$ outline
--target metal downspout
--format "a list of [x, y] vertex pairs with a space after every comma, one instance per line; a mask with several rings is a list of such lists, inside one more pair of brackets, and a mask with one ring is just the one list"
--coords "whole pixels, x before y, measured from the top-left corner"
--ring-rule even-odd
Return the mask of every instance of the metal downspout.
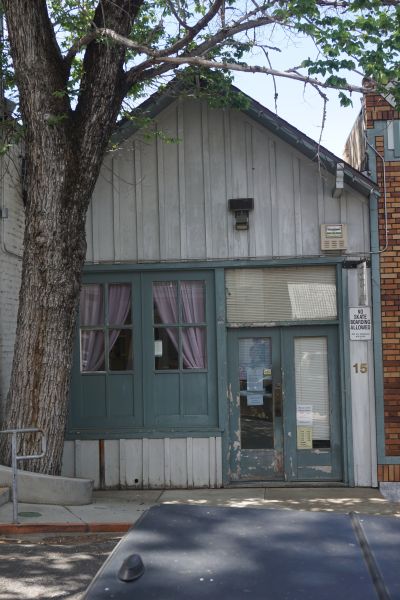
[[379, 192], [374, 190], [370, 195], [370, 225], [371, 247], [371, 279], [372, 293], [373, 339], [374, 365], [375, 389], [376, 416], [377, 426], [377, 452], [378, 464], [384, 453], [384, 447], [383, 442], [384, 428], [383, 377], [382, 340], [381, 317], [380, 265], [379, 237], [378, 224], [378, 206]]

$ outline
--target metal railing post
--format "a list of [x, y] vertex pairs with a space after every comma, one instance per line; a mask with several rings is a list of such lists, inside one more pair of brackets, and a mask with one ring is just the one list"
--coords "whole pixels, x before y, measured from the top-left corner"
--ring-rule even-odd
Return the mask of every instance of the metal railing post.
[[17, 472], [17, 435], [15, 431], [12, 434], [12, 441], [11, 439], [12, 447], [12, 489], [13, 511], [13, 523], [18, 523], [18, 495]]
[[[12, 436], [11, 441], [11, 447], [12, 455], [11, 459], [12, 471], [12, 490], [13, 512], [13, 522], [14, 524], [18, 523], [18, 498], [17, 465], [19, 460], [38, 459], [43, 457], [46, 452], [46, 438], [43, 431], [38, 428], [22, 428], [20, 429], [12, 429], [0, 431], [0, 434], [8, 434]], [[24, 433], [42, 433], [42, 449], [41, 453], [30, 455], [17, 455], [17, 434], [22, 434]]]

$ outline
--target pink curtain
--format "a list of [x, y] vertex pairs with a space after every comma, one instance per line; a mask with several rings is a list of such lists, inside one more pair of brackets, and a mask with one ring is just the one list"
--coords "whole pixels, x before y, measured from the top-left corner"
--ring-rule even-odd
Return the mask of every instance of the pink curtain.
[[[80, 319], [81, 325], [88, 326], [98, 326], [104, 324], [104, 310], [103, 287], [101, 284], [82, 285], [80, 297]], [[105, 366], [104, 361], [104, 335], [103, 331], [93, 330], [81, 330], [81, 367], [82, 371], [93, 371], [104, 370]]]
[[[181, 281], [182, 321], [188, 323], [205, 323], [204, 283], [201, 281]], [[205, 369], [205, 328], [195, 327], [184, 327], [182, 330], [182, 340], [183, 362], [184, 368], [192, 368]]]
[[[101, 284], [91, 284], [82, 286], [80, 298], [80, 317], [81, 325], [86, 326], [100, 326], [104, 325], [104, 310], [103, 287]], [[81, 365], [82, 371], [99, 371], [105, 369], [104, 344], [104, 330], [81, 330]], [[108, 320], [110, 325], [124, 325], [131, 306], [131, 286], [128, 284], [113, 284], [109, 286], [109, 301], [108, 306], [109, 318]], [[114, 329], [110, 331], [109, 352], [114, 345], [120, 332], [120, 329]]]
[[[206, 339], [204, 327], [181, 327], [182, 341], [183, 367], [187, 369], [204, 369], [206, 365], [205, 355]], [[205, 323], [204, 291], [204, 283], [200, 281], [182, 281], [180, 286], [182, 307], [182, 322], [187, 323]], [[170, 324], [178, 322], [178, 313], [177, 290], [176, 285], [169, 282], [158, 282], [153, 284], [153, 295], [155, 304], [161, 319], [161, 323], [166, 323]], [[175, 348], [179, 350], [178, 327], [166, 327], [167, 332]]]
[[[110, 325], [121, 325], [125, 324], [128, 315], [131, 307], [131, 286], [128, 284], [114, 284], [109, 286], [109, 299], [108, 306], [109, 318], [108, 320]], [[120, 329], [113, 329], [110, 331], [109, 342], [109, 352], [112, 349], [120, 333]]]
[[[177, 287], [173, 282], [157, 282], [153, 284], [153, 299], [162, 323], [177, 323], [178, 319]], [[178, 331], [177, 328], [167, 327], [166, 330], [175, 348], [179, 351]]]

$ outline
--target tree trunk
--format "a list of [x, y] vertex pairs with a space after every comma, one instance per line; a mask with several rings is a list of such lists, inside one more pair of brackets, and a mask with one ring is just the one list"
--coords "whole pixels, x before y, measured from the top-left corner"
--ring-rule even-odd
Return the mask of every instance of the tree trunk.
[[[71, 109], [67, 91], [69, 68], [58, 47], [44, 0], [3, 0], [15, 70], [20, 96], [20, 105], [26, 130], [27, 196], [23, 262], [15, 349], [4, 428], [36, 427], [42, 429], [47, 439], [47, 452], [45, 458], [29, 462], [28, 469], [53, 474], [60, 474], [67, 410], [74, 335], [81, 276], [86, 251], [85, 230], [85, 216], [106, 148], [126, 91], [124, 69], [125, 50], [113, 44], [92, 42], [85, 52], [80, 93], [75, 111]], [[128, 35], [142, 0], [101, 0], [94, 16], [94, 23], [99, 27], [109, 26], [122, 35]], [[10, 463], [10, 443], [2, 437], [0, 450], [1, 462]], [[30, 436], [22, 452], [30, 454], [37, 452], [35, 436]]]
[[[59, 173], [58, 179], [46, 176], [37, 179], [36, 186], [32, 186], [26, 214], [22, 279], [13, 366], [5, 427], [10, 428], [37, 427], [44, 431], [48, 441], [48, 451], [43, 459], [29, 462], [28, 469], [59, 475], [66, 418], [77, 304], [79, 293], [81, 273], [85, 256], [85, 217], [87, 198], [74, 201], [75, 191], [72, 177], [70, 184], [66, 180], [72, 171], [64, 166], [75, 161], [65, 151], [63, 175], [59, 161], [50, 155], [42, 156], [42, 172]], [[30, 453], [35, 452], [35, 436], [30, 436], [24, 450]], [[5, 452], [5, 460], [9, 461], [9, 447]]]

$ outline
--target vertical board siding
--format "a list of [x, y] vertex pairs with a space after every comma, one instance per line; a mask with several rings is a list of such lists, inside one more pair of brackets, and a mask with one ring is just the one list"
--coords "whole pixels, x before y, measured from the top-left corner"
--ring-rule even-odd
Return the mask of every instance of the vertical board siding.
[[142, 243], [138, 257], [139, 260], [153, 260], [157, 261], [161, 258], [160, 251], [160, 230], [159, 207], [158, 180], [157, 139], [153, 138], [141, 140], [139, 145], [140, 151], [140, 173], [136, 172], [136, 177], [141, 189], [142, 218], [141, 222], [143, 234]]
[[[106, 157], [95, 191], [87, 221], [88, 243], [87, 260], [96, 262], [107, 261], [144, 261], [267, 257], [320, 256], [320, 223], [348, 223], [349, 252], [363, 252], [368, 250], [368, 205], [366, 199], [348, 187], [340, 199], [331, 197], [336, 182], [333, 176], [275, 135], [242, 113], [231, 109], [211, 109], [207, 104], [186, 99], [177, 101], [160, 113], [154, 124], [155, 135], [146, 137], [140, 131], [123, 143], [120, 149]], [[233, 214], [228, 211], [228, 199], [254, 197], [254, 209], [250, 214], [249, 231], [235, 231]]]
[[115, 240], [116, 254], [120, 260], [137, 260], [137, 245], [135, 237], [131, 233], [137, 231], [136, 214], [136, 187], [134, 163], [134, 148], [133, 141], [129, 140], [123, 146], [119, 152], [115, 153], [113, 161], [114, 175], [113, 179], [114, 183], [113, 189], [114, 193], [115, 221], [119, 220], [115, 226]]
[[187, 258], [206, 258], [205, 243], [204, 193], [204, 183], [202, 141], [203, 143], [201, 104], [183, 103], [184, 117], [184, 135], [185, 145], [184, 168], [185, 193], [186, 207], [186, 232]]
[[141, 488], [143, 485], [143, 444], [141, 439], [120, 439], [120, 465], [119, 469], [120, 475], [120, 486], [123, 488], [130, 488], [134, 487]]
[[266, 143], [265, 136], [257, 127], [253, 133], [253, 178], [254, 200], [255, 210], [250, 216], [250, 223], [254, 233], [251, 237], [251, 256], [272, 256], [273, 252], [272, 241], [272, 233], [273, 229], [272, 222], [272, 188], [270, 164], [270, 145]]
[[[156, 438], [108, 440], [104, 442], [105, 488], [182, 488], [205, 487], [213, 488], [222, 486], [222, 452], [221, 437], [211, 438]], [[64, 442], [62, 475], [90, 478], [94, 480], [94, 487], [98, 489], [100, 484], [99, 475], [100, 471], [99, 440], [84, 441], [78, 440]]]
[[119, 440], [104, 440], [104, 451], [105, 485], [106, 488], [112, 488], [119, 487], [120, 483], [120, 444]]
[[[210, 206], [208, 207], [211, 211], [211, 235], [208, 239], [207, 257], [212, 258], [218, 256], [225, 259], [229, 256], [228, 249], [228, 228], [232, 229], [232, 216], [228, 213], [227, 206], [227, 200], [229, 196], [227, 186], [227, 167], [225, 157], [225, 131], [226, 111], [221, 115], [221, 111], [215, 110], [208, 111], [208, 141], [209, 147], [208, 151], [210, 186]], [[216, 156], [220, 157], [218, 161], [213, 158]]]

